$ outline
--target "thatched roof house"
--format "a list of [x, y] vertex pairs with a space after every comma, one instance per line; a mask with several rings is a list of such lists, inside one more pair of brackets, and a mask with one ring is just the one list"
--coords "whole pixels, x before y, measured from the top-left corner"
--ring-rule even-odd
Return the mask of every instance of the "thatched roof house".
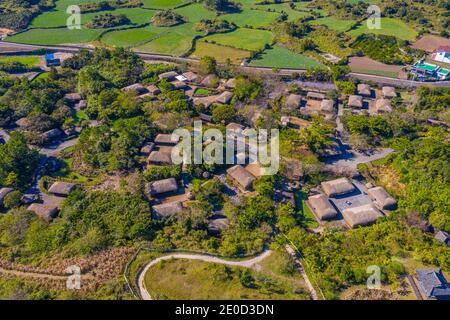
[[167, 134], [158, 134], [154, 140], [155, 143], [159, 145], [176, 145], [179, 141], [179, 137], [175, 136], [177, 135]]
[[371, 96], [371, 89], [369, 85], [367, 84], [361, 83], [357, 85], [357, 93], [360, 95], [367, 96]]
[[52, 221], [57, 216], [58, 210], [57, 206], [48, 205], [36, 203], [33, 203], [26, 209], [33, 212], [42, 219], [43, 219], [48, 222]]
[[302, 100], [302, 96], [300, 95], [294, 94], [290, 94], [290, 95], [286, 97], [286, 101], [285, 103], [287, 107], [296, 108], [300, 107]]
[[148, 92], [149, 93], [155, 96], [161, 93], [160, 89], [155, 85], [149, 85], [145, 87]]
[[174, 71], [170, 71], [168, 72], [162, 73], [158, 75], [159, 80], [167, 79], [165, 80], [170, 81], [171, 81], [175, 79], [178, 74], [178, 73]]
[[45, 140], [48, 140], [55, 139], [63, 135], [63, 133], [59, 128], [55, 128], [47, 131], [42, 134], [42, 138]]
[[333, 113], [335, 110], [334, 106], [334, 102], [333, 100], [325, 99], [321, 101], [320, 110], [320, 111], [329, 113]]
[[362, 108], [363, 106], [363, 100], [362, 96], [358, 95], [350, 95], [348, 101], [348, 106], [358, 108]]
[[367, 194], [372, 198], [375, 203], [379, 208], [388, 210], [393, 209], [395, 209], [396, 205], [396, 201], [384, 188], [380, 187], [373, 187], [375, 188], [368, 189]]
[[152, 151], [149, 156], [147, 160], [149, 164], [158, 165], [173, 165], [171, 152], [158, 150], [159, 151]]
[[441, 242], [445, 244], [446, 246], [450, 246], [450, 234], [446, 232], [442, 231], [438, 231], [435, 236], [435, 240], [436, 239]]
[[76, 185], [72, 183], [63, 182], [61, 181], [56, 181], [58, 182], [54, 182], [48, 190], [51, 193], [60, 196], [67, 196], [72, 191], [76, 188]]
[[195, 106], [204, 105], [205, 108], [207, 108], [211, 106], [213, 102], [211, 98], [212, 97], [194, 97], [193, 99], [193, 103]]
[[64, 95], [64, 99], [66, 102], [74, 104], [82, 99], [81, 95], [78, 93], [69, 93]]
[[231, 100], [233, 96], [233, 93], [228, 91], [225, 91], [219, 95], [216, 99], [215, 102], [223, 104], [228, 104]]
[[342, 214], [346, 223], [347, 223], [349, 227], [354, 228], [360, 226], [366, 226], [375, 223], [377, 219], [383, 216], [379, 209], [378, 209], [372, 204], [368, 204], [357, 207], [349, 208], [342, 211]]
[[392, 112], [392, 108], [390, 100], [386, 99], [377, 99], [375, 103], [375, 108], [377, 113], [387, 113]]
[[23, 117], [19, 119], [14, 123], [19, 127], [24, 127], [28, 125], [28, 119], [25, 117]]
[[14, 189], [5, 187], [0, 189], [0, 206], [4, 205], [3, 204], [4, 199], [6, 196], [8, 194], [13, 191], [14, 191]]
[[228, 89], [234, 89], [236, 84], [236, 80], [235, 78], [231, 78], [227, 80], [225, 84], [225, 87]]
[[246, 170], [240, 165], [235, 165], [227, 170], [228, 175], [238, 187], [240, 190], [244, 192], [250, 190], [256, 178], [251, 173]]
[[328, 199], [324, 194], [317, 194], [319, 195], [310, 196], [307, 201], [307, 203], [310, 208], [314, 213], [318, 219], [323, 220], [328, 220], [336, 218], [337, 214], [337, 212]]
[[242, 131], [246, 128], [245, 127], [237, 123], [231, 122], [226, 126], [226, 130], [235, 131]]
[[211, 75], [208, 75], [202, 80], [200, 84], [203, 86], [208, 87], [215, 87], [218, 83], [219, 80], [217, 76], [213, 74], [209, 74]]
[[307, 99], [317, 100], [321, 100], [325, 99], [325, 95], [321, 93], [315, 92], [308, 92], [307, 95]]
[[175, 179], [173, 178], [167, 178], [169, 179], [165, 179], [152, 182], [149, 183], [149, 189], [150, 193], [154, 196], [163, 194], [168, 193], [174, 192], [178, 190], [178, 185]]
[[229, 225], [229, 221], [225, 216], [218, 215], [211, 217], [208, 221], [208, 233], [212, 235], [216, 235], [220, 234], [221, 231], [224, 230], [228, 229]]
[[152, 206], [152, 210], [154, 215], [157, 219], [168, 217], [176, 214], [182, 211], [183, 207], [181, 202], [173, 202], [171, 203], [166, 203]]
[[185, 82], [181, 81], [175, 81], [170, 83], [172, 84], [172, 85], [174, 89], [179, 90], [184, 90], [188, 88], [187, 84]]
[[142, 94], [147, 92], [146, 86], [145, 88], [142, 84], [138, 83], [135, 83], [137, 84], [133, 84], [126, 87], [122, 88], [123, 91], [134, 91], [138, 93], [138, 94]]
[[155, 146], [156, 145], [152, 142], [149, 142], [145, 144], [140, 150], [141, 155], [146, 156], [148, 157], [153, 150]]
[[76, 103], [74, 107], [77, 111], [86, 109], [87, 105], [87, 100], [81, 100], [77, 103]]
[[205, 122], [211, 123], [212, 121], [212, 116], [204, 113], [200, 113], [199, 116], [200, 119]]
[[308, 121], [297, 117], [291, 116], [282, 116], [280, 120], [282, 125], [297, 129], [306, 128], [310, 126], [311, 126], [311, 122]]
[[382, 93], [383, 97], [388, 98], [393, 98], [397, 96], [397, 94], [395, 88], [390, 86], [386, 86], [382, 87]]
[[195, 83], [198, 79], [198, 75], [195, 73], [191, 71], [189, 71], [184, 73], [183, 72], [182, 76], [185, 77], [186, 81], [193, 83]]
[[450, 300], [450, 284], [446, 280], [442, 273], [441, 269], [433, 269], [431, 270], [415, 270], [416, 274], [416, 278], [418, 283], [418, 287], [424, 299], [435, 300]]
[[333, 197], [342, 195], [353, 192], [355, 189], [354, 185], [346, 178], [341, 178], [333, 180], [322, 182], [321, 185], [322, 189], [327, 196], [329, 197]]

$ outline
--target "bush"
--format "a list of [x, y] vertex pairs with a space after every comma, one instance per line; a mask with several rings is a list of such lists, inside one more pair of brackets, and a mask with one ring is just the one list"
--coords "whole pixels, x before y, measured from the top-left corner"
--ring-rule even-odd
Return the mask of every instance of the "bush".
[[15, 190], [6, 195], [3, 201], [3, 204], [5, 208], [10, 209], [20, 206], [21, 202], [22, 194], [20, 191]]

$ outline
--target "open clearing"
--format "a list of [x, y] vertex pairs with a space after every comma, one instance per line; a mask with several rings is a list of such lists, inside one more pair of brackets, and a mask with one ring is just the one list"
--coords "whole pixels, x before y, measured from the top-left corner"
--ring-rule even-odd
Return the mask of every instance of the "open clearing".
[[[195, 260], [173, 259], [160, 262], [151, 268], [145, 275], [145, 286], [154, 299], [199, 299], [203, 300], [218, 299], [287, 299], [304, 300], [310, 298], [302, 278], [295, 268], [289, 269], [290, 260], [288, 256], [281, 253], [275, 252], [263, 260], [257, 267], [258, 271], [251, 269]], [[248, 281], [241, 281], [239, 274], [246, 272]]]
[[228, 33], [216, 34], [206, 37], [200, 41], [207, 41], [211, 43], [215, 43], [241, 49], [252, 51], [256, 51], [260, 50], [264, 48], [266, 44], [270, 44], [273, 40], [273, 36], [271, 32], [263, 30], [248, 29], [244, 28], [239, 29]]
[[324, 67], [323, 65], [313, 59], [293, 52], [285, 48], [278, 46], [274, 46], [273, 48], [267, 49], [261, 54], [256, 58], [252, 59], [249, 66], [266, 67], [283, 68], [302, 69]]
[[432, 52], [440, 46], [450, 46], [450, 39], [434, 35], [425, 35], [413, 43], [412, 46], [413, 48], [418, 49], [424, 50], [430, 52]]
[[366, 57], [351, 57], [349, 60], [349, 65], [352, 71], [359, 73], [364, 73], [389, 77], [396, 78], [403, 73], [401, 66], [393, 65], [388, 65], [371, 59]]
[[388, 35], [394, 36], [400, 39], [413, 41], [417, 36], [417, 32], [414, 29], [410, 27], [405, 23], [398, 19], [390, 18], [381, 18], [381, 29], [369, 29], [367, 25], [366, 21], [363, 21], [359, 27], [349, 32], [353, 36], [358, 36], [364, 33], [368, 34], [368, 33]]
[[229, 58], [233, 64], [241, 64], [242, 60], [250, 56], [250, 52], [245, 50], [209, 43], [203, 42], [199, 42], [196, 44], [196, 48], [191, 57], [197, 58], [201, 58], [205, 56], [212, 56], [217, 57], [217, 61], [221, 63], [225, 63]]
[[343, 32], [349, 30], [355, 23], [355, 21], [349, 20], [342, 20], [334, 18], [328, 17], [324, 17], [326, 18], [322, 18], [315, 20], [311, 21], [312, 26], [313, 25], [324, 25], [333, 30], [335, 30], [339, 32]]

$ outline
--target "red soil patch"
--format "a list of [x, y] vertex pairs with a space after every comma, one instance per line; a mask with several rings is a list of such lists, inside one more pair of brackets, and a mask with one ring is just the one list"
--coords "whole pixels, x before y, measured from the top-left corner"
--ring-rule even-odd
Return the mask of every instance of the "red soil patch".
[[367, 69], [384, 71], [397, 72], [401, 72], [402, 70], [402, 66], [394, 65], [388, 65], [371, 59], [366, 57], [351, 57], [349, 60], [349, 66], [353, 69]]
[[432, 52], [437, 48], [440, 46], [450, 46], [450, 39], [449, 39], [434, 35], [425, 35], [418, 40], [413, 43], [412, 48], [419, 49], [430, 52]]

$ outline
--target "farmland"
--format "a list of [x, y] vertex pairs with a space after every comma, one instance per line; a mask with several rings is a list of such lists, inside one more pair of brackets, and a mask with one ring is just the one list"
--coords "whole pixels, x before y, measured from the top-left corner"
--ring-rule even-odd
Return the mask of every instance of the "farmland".
[[230, 59], [232, 63], [238, 64], [244, 59], [250, 57], [250, 52], [248, 51], [234, 48], [215, 44], [204, 42], [200, 42], [196, 44], [196, 48], [191, 57], [197, 58], [201, 58], [205, 56], [215, 56], [219, 62], [224, 63], [229, 59]]
[[256, 51], [260, 50], [264, 48], [266, 44], [270, 44], [273, 40], [273, 35], [269, 31], [241, 28], [230, 33], [216, 34], [204, 38], [204, 41], [215, 43], [236, 48], [241, 49], [252, 51]]
[[255, 59], [252, 60], [250, 64], [252, 66], [264, 67], [287, 68], [303, 69], [312, 68], [323, 67], [323, 65], [308, 57], [301, 55], [295, 53], [289, 50], [279, 46], [275, 46], [272, 48], [266, 50]]
[[354, 36], [357, 36], [364, 33], [368, 33], [388, 35], [394, 36], [400, 39], [405, 40], [410, 40], [410, 41], [414, 40], [417, 34], [414, 29], [409, 26], [405, 23], [399, 20], [390, 18], [381, 18], [381, 29], [369, 29], [365, 21], [356, 29], [351, 31], [350, 34]]

